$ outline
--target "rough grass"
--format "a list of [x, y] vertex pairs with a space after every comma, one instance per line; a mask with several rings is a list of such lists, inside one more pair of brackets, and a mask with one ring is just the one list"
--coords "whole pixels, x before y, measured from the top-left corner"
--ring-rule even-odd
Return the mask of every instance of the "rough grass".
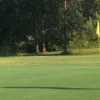
[[100, 100], [100, 57], [98, 54], [72, 55], [58, 55], [58, 53], [49, 53], [45, 54], [35, 55], [34, 54], [26, 56], [5, 57], [1, 57], [0, 60], [0, 100]]

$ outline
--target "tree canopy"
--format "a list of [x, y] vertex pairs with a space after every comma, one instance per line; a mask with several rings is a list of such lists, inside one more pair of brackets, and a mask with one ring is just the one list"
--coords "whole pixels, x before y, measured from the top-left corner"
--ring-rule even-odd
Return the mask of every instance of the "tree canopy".
[[68, 53], [68, 48], [76, 49], [77, 48], [88, 48], [94, 46], [94, 47], [98, 46], [97, 40], [96, 29], [96, 20], [100, 18], [100, 0], [0, 0], [0, 48], [1, 52], [4, 47], [10, 48], [11, 51], [17, 52], [20, 50], [31, 53], [34, 52], [38, 53], [39, 52], [43, 52], [55, 50], [61, 50], [65, 51], [62, 53]]

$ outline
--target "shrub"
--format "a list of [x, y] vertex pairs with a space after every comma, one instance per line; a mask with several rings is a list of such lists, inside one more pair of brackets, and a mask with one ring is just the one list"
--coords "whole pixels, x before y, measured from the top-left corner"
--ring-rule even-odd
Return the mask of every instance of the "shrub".
[[2, 46], [1, 48], [0, 46], [0, 56], [9, 56], [16, 55], [16, 51], [17, 51], [15, 47], [6, 46]]

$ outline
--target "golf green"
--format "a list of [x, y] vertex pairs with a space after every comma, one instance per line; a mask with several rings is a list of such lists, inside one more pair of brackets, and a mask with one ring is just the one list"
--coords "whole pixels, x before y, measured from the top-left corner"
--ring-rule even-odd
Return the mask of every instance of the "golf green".
[[100, 100], [100, 62], [99, 55], [75, 55], [69, 56], [71, 55], [67, 56], [26, 56], [6, 57], [1, 57], [0, 60], [0, 100]]

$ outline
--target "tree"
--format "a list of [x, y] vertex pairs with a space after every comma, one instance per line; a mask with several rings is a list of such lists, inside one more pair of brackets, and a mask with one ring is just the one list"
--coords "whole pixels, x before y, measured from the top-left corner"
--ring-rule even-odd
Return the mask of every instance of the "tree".
[[83, 15], [88, 21], [90, 16], [93, 20], [94, 19], [96, 18], [95, 15], [96, 11], [98, 13], [100, 13], [100, 0], [82, 0], [81, 2], [83, 11]]
[[12, 0], [13, 1], [1, 0], [0, 3], [0, 21], [1, 19], [0, 23], [1, 21], [0, 26], [0, 31], [1, 29], [0, 37], [1, 37], [0, 41], [1, 45], [8, 45], [12, 46], [15, 45], [18, 39], [16, 39], [17, 34], [15, 34], [17, 19], [17, 15], [16, 17], [17, 13], [17, 4]]
[[68, 47], [68, 43], [73, 36], [73, 34], [72, 34], [75, 29], [77, 30], [78, 28], [78, 24], [81, 24], [77, 21], [81, 20], [81, 16], [79, 14], [78, 8], [78, 4], [77, 0], [63, 0], [62, 6], [60, 7], [60, 11], [61, 17], [60, 15], [61, 20], [60, 18], [60, 23], [62, 28], [61, 28], [63, 36], [64, 36], [64, 50], [63, 54], [64, 54], [68, 53], [67, 49]]

